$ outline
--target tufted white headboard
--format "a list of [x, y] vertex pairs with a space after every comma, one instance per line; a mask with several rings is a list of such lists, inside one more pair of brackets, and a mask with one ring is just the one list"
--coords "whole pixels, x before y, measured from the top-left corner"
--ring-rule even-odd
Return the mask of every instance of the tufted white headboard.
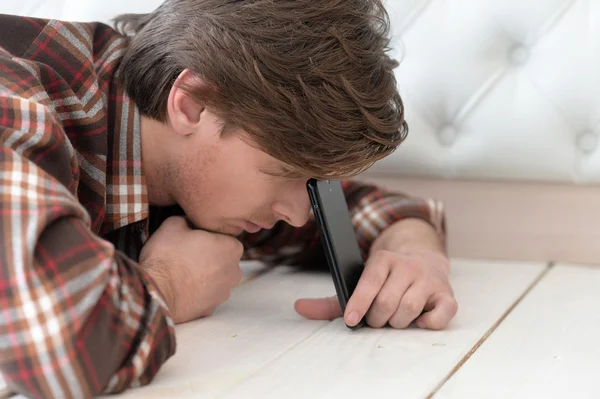
[[391, 0], [387, 3], [393, 22], [395, 52], [402, 62], [397, 72], [401, 93], [406, 100], [407, 118], [411, 127], [408, 140], [395, 156], [382, 162], [376, 169], [382, 172], [459, 178], [527, 180], [561, 182], [600, 183], [600, 152], [598, 148], [600, 129], [600, 0], [410, 0]]
[[[392, 22], [394, 55], [402, 62], [396, 73], [410, 131], [407, 141], [391, 156], [375, 165], [364, 177], [419, 195], [433, 195], [447, 202], [451, 252], [458, 255], [554, 260], [600, 261], [600, 226], [600, 192], [597, 185], [600, 181], [600, 0], [386, 0]], [[70, 20], [107, 22], [117, 14], [125, 12], [149, 12], [163, 0], [22, 0], [0, 2], [0, 12]]]

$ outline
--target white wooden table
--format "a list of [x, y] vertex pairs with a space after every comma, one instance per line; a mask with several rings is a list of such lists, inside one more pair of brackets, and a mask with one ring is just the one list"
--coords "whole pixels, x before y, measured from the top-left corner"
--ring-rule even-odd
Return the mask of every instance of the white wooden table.
[[600, 383], [596, 383], [600, 370], [600, 347], [596, 341], [600, 334], [600, 268], [572, 265], [453, 260], [451, 277], [459, 305], [458, 315], [446, 330], [437, 332], [412, 328], [405, 330], [363, 328], [357, 331], [348, 330], [341, 319], [332, 322], [303, 320], [293, 309], [295, 298], [329, 295], [335, 291], [329, 275], [302, 272], [284, 267], [267, 270], [256, 264], [245, 264], [246, 279], [234, 292], [230, 300], [211, 317], [177, 326], [178, 352], [163, 367], [151, 385], [123, 393], [121, 398], [362, 398], [504, 398], [600, 398]]

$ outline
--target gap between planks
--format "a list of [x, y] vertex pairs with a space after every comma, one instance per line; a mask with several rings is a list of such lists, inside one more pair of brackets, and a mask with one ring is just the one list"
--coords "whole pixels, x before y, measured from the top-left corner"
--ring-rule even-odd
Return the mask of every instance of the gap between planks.
[[547, 264], [547, 266], [538, 276], [516, 300], [489, 329], [478, 341], [473, 347], [457, 364], [449, 373], [433, 390], [425, 399], [432, 399], [443, 386], [447, 382], [455, 375], [458, 371], [481, 346], [509, 315], [522, 301], [539, 283], [549, 272], [555, 265], [554, 261]]

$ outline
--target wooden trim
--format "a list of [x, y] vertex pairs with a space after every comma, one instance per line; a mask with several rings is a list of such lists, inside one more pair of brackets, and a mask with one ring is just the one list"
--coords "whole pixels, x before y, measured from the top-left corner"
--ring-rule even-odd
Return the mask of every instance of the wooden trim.
[[370, 182], [411, 195], [436, 198], [445, 202], [448, 230], [448, 243], [450, 255], [454, 257], [566, 262], [600, 264], [600, 186], [589, 186], [534, 183], [448, 180], [398, 177], [371, 174], [359, 176], [359, 180]]

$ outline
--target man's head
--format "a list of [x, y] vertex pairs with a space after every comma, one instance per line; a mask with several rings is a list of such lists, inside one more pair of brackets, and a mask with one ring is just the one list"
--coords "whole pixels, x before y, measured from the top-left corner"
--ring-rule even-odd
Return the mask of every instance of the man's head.
[[116, 24], [124, 32], [133, 33], [120, 72], [128, 93], [146, 117], [163, 125], [164, 131], [157, 158], [162, 164], [156, 189], [168, 191], [169, 200], [179, 203], [194, 222], [202, 227], [231, 233], [246, 220], [268, 227], [279, 218], [296, 225], [303, 224], [308, 213], [308, 201], [304, 185], [307, 178], [344, 178], [356, 175], [393, 151], [407, 135], [402, 102], [397, 90], [393, 70], [396, 64], [387, 54], [389, 26], [387, 14], [379, 0], [168, 0], [151, 14], [120, 16]]

